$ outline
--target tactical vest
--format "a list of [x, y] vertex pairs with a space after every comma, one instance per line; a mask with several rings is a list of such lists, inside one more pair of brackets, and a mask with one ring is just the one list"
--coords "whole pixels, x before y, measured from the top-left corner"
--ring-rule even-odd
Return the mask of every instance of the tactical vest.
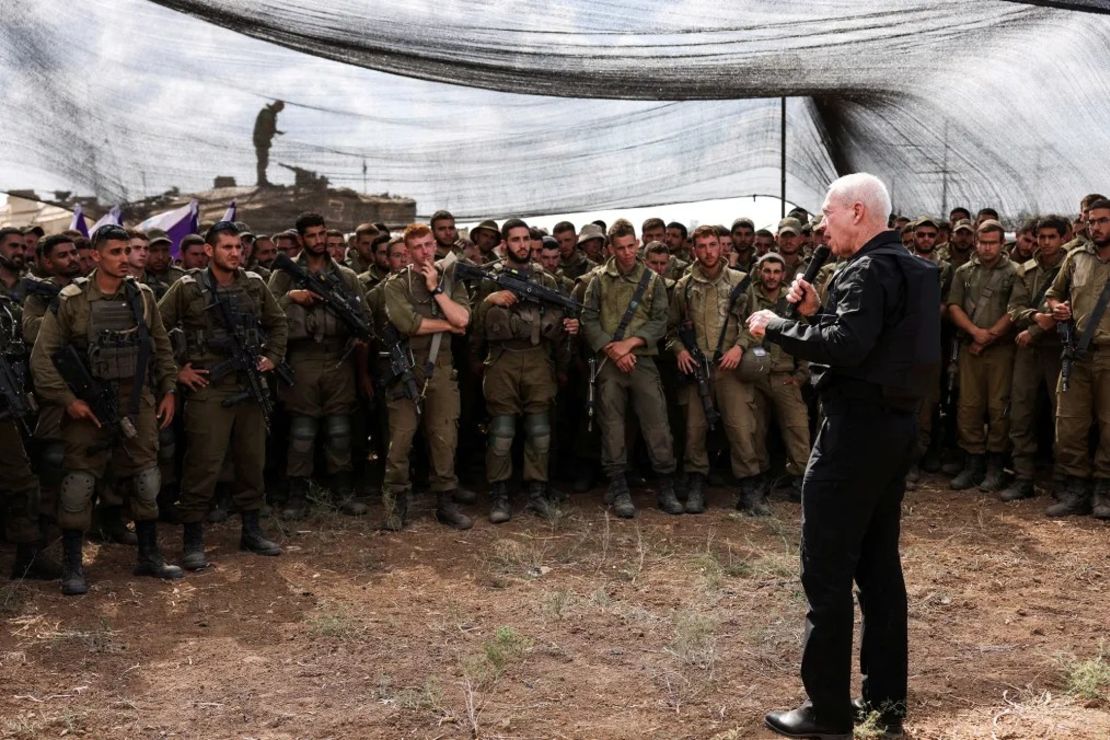
[[[520, 301], [509, 307], [493, 305], [486, 311], [484, 324], [485, 338], [491, 342], [505, 343], [509, 348], [524, 348], [530, 346], [537, 346], [545, 339], [555, 341], [560, 337], [563, 314], [558, 309], [533, 302]], [[545, 280], [545, 274], [534, 268], [527, 277], [534, 282], [557, 291], [558, 287], [554, 280]], [[499, 267], [495, 273], [507, 268]], [[517, 273], [523, 277], [523, 273]]]
[[[89, 365], [90, 373], [97, 379], [108, 381], [135, 379], [138, 375], [139, 347], [138, 327], [127, 299], [103, 299], [89, 302], [89, 314], [87, 334]], [[146, 302], [143, 298], [144, 318], [146, 318]], [[154, 353], [153, 343], [151, 343], [150, 358]]]
[[26, 387], [29, 375], [28, 361], [30, 349], [23, 340], [18, 310], [19, 306], [5, 297], [0, 297], [0, 351], [11, 366], [21, 384], [19, 390]]
[[[207, 357], [225, 357], [231, 353], [232, 338], [223, 320], [223, 315], [216, 303], [216, 298], [208, 281], [207, 272], [202, 270], [194, 279], [203, 303], [203, 310], [199, 313], [203, 322], [201, 326], [186, 326], [186, 339], [188, 347], [188, 356], [194, 361]], [[233, 315], [237, 315], [243, 327], [248, 343], [261, 346], [261, 332], [256, 312], [257, 300], [248, 289], [249, 278], [242, 275], [229, 286], [216, 286], [220, 299], [228, 305]], [[193, 310], [190, 315], [198, 315]]]
[[[296, 303], [290, 302], [286, 309], [290, 342], [300, 342], [311, 341], [317, 344], [336, 345], [334, 349], [340, 349], [346, 341], [349, 335], [346, 325], [320, 300], [308, 307]], [[342, 278], [338, 270], [332, 271], [325, 271], [319, 275], [330, 284], [336, 292], [349, 296], [353, 295], [351, 290]]]

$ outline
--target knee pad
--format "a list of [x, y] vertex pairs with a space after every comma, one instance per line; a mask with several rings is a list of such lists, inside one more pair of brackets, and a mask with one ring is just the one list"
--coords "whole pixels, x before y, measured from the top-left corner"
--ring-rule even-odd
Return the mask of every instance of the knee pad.
[[338, 452], [345, 452], [349, 451], [351, 444], [351, 420], [349, 416], [343, 415], [325, 416], [324, 423], [329, 447]]
[[512, 444], [516, 429], [516, 420], [514, 416], [500, 415], [492, 418], [488, 427], [489, 439], [489, 449], [492, 454], [500, 457], [507, 456], [511, 453]]
[[546, 413], [526, 415], [524, 419], [524, 427], [526, 438], [530, 440], [535, 450], [539, 452], [548, 452], [550, 447], [551, 437], [551, 429], [548, 414]]
[[158, 460], [164, 463], [173, 461], [175, 457], [175, 444], [176, 438], [172, 426], [159, 430], [158, 441], [159, 445], [158, 454]]
[[156, 466], [136, 473], [133, 479], [133, 489], [135, 497], [140, 501], [147, 504], [155, 504], [161, 485], [161, 478], [159, 470]]
[[319, 423], [316, 418], [304, 416], [292, 416], [290, 423], [290, 438], [292, 451], [303, 454], [311, 453], [318, 430]]
[[96, 479], [91, 473], [79, 471], [68, 473], [62, 481], [59, 496], [59, 503], [62, 510], [69, 513], [80, 513], [90, 506], [96, 487]]

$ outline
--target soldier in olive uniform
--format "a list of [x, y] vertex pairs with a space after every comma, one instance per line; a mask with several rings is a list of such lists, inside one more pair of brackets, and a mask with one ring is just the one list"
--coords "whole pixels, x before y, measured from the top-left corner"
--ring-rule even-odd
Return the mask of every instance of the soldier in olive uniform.
[[[1058, 322], [1074, 321], [1075, 353], [1067, 390], [1062, 375], [1057, 386], [1056, 407], [1056, 469], [1066, 477], [1063, 490], [1058, 493], [1058, 501], [1045, 512], [1051, 516], [1091, 513], [1099, 519], [1110, 519], [1110, 401], [1110, 314], [1105, 300], [1110, 282], [1110, 199], [1090, 203], [1087, 220], [1089, 242], [1067, 254], [1047, 296], [1053, 318]], [[1089, 431], [1095, 421], [1098, 425], [1098, 444], [1093, 460], [1089, 457]], [[1088, 488], [1091, 477], [1094, 482], [1093, 497]], [[1101, 303], [1101, 315], [1095, 315]]]
[[[325, 435], [324, 448], [327, 471], [333, 477], [335, 490], [343, 511], [351, 515], [366, 514], [367, 505], [354, 499], [351, 454], [352, 431], [351, 418], [356, 406], [356, 386], [353, 357], [353, 344], [357, 339], [334, 311], [327, 307], [321, 297], [296, 286], [290, 274], [278, 268], [271, 277], [269, 287], [288, 317], [288, 360], [296, 377], [294, 386], [280, 388], [281, 398], [290, 417], [290, 424], [287, 472], [291, 495], [281, 515], [290, 519], [302, 518], [305, 512], [309, 480], [313, 473], [313, 455], [316, 439], [322, 426]], [[354, 272], [336, 263], [327, 253], [325, 222], [319, 214], [305, 213], [296, 220], [296, 227], [304, 247], [296, 261], [305, 271], [319, 275], [353, 302], [368, 321], [362, 288]]]
[[[740, 482], [740, 497], [736, 507], [753, 514], [769, 514], [758, 482], [763, 462], [757, 457], [755, 399], [753, 385], [741, 381], [736, 371], [743, 355], [754, 342], [743, 329], [751, 282], [745, 274], [727, 267], [723, 258], [716, 227], [703, 224], [693, 232], [695, 262], [692, 267], [675, 285], [669, 307], [670, 338], [668, 345], [677, 362], [678, 370], [690, 378], [699, 369], [692, 350], [699, 350], [709, 363], [700, 370], [707, 373], [712, 403], [721, 416], [729, 446], [733, 474]], [[669, 513], [703, 513], [705, 509], [704, 486], [709, 470], [707, 443], [709, 424], [697, 384], [688, 381], [680, 389], [679, 402], [685, 409], [685, 436], [684, 467], [687, 477], [687, 502], [673, 510], [662, 506]], [[691, 331], [696, 347], [688, 347], [682, 336]]]
[[259, 511], [263, 505], [266, 423], [260, 403], [244, 391], [243, 370], [229, 372], [218, 378], [209, 377], [213, 368], [228, 360], [235, 342], [227, 320], [238, 321], [237, 333], [265, 352], [256, 358], [258, 372], [267, 373], [283, 360], [286, 337], [286, 318], [261, 277], [238, 267], [243, 254], [238, 230], [232, 222], [222, 221], [210, 228], [205, 235], [209, 268], [191, 274], [174, 283], [158, 305], [166, 326], [183, 330], [187, 346], [177, 381], [187, 389], [185, 404], [185, 451], [179, 515], [184, 526], [182, 566], [192, 571], [206, 567], [203, 526], [226, 455], [234, 467], [234, 501], [242, 519], [241, 549], [264, 555], [281, 555], [281, 547], [266, 538], [259, 525]]
[[[810, 450], [809, 410], [800, 390], [810, 378], [809, 362], [792, 357], [776, 343], [765, 344], [761, 348], [769, 354], [769, 370], [753, 383], [758, 404], [765, 411], [759, 415], [760, 427], [757, 433], [757, 452], [761, 458], [766, 458], [766, 441], [769, 415], [773, 413], [779, 427], [787, 457], [785, 468], [792, 498], [800, 501], [801, 483]], [[753, 282], [748, 306], [744, 313], [745, 317], [756, 311], [767, 309], [788, 319], [788, 306], [784, 287], [785, 263], [779, 254], [769, 253], [757, 261], [755, 268], [758, 277]]]
[[637, 259], [638, 244], [632, 224], [618, 219], [608, 233], [611, 258], [593, 273], [585, 290], [584, 303], [593, 310], [582, 315], [582, 330], [585, 343], [598, 360], [598, 403], [602, 442], [602, 466], [609, 479], [607, 502], [611, 503], [617, 516], [631, 519], [636, 513], [626, 479], [627, 455], [624, 417], [630, 400], [639, 419], [653, 468], [660, 477], [656, 503], [665, 511], [677, 512], [683, 509], [676, 496], [674, 477], [676, 463], [662, 387], [654, 359], [658, 352], [658, 343], [666, 334], [668, 310], [666, 289], [662, 278]]
[[[473, 334], [483, 340], [487, 348], [483, 387], [490, 419], [485, 473], [491, 485], [490, 522], [501, 523], [510, 520], [512, 511], [508, 487], [512, 472], [512, 447], [519, 415], [523, 417], [524, 443], [524, 467], [522, 478], [528, 485], [527, 510], [543, 518], [551, 517], [553, 507], [548, 498], [549, 453], [551, 445], [551, 408], [557, 392], [554, 351], [565, 348], [565, 332], [577, 333], [578, 321], [567, 317], [556, 307], [523, 301], [512, 291], [498, 289], [494, 281], [484, 280], [479, 286], [475, 299], [476, 306]], [[505, 258], [492, 268], [495, 273], [507, 270], [554, 291], [560, 290], [556, 279], [530, 260], [530, 229], [521, 219], [509, 219], [501, 226]]]
[[379, 233], [373, 240], [371, 246], [372, 264], [365, 270], [357, 275], [365, 295], [389, 275], [388, 258], [390, 244], [392, 240], [389, 235]]
[[1015, 478], [1011, 485], [999, 494], [1003, 502], [1032, 497], [1034, 493], [1035, 456], [1037, 451], [1037, 393], [1043, 385], [1048, 389], [1052, 410], [1055, 417], [1055, 389], [1061, 366], [1061, 344], [1055, 322], [1045, 300], [1045, 296], [1061, 266], [1065, 253], [1062, 248], [1064, 239], [1069, 229], [1069, 221], [1056, 215], [1042, 219], [1033, 226], [1038, 245], [1031, 259], [1020, 265], [1010, 298], [1008, 310], [1018, 334], [1011, 386], [1010, 437]]
[[[92, 236], [97, 269], [86, 279], [78, 279], [61, 290], [57, 311], [46, 312], [31, 357], [35, 388], [45, 401], [66, 408], [62, 426], [66, 475], [61, 486], [58, 521], [63, 533], [64, 565], [62, 588], [64, 594], [84, 594], [88, 588], [81, 562], [82, 539], [91, 524], [92, 501], [97, 481], [110, 470], [117, 478], [132, 477], [131, 514], [135, 520], [138, 539], [138, 574], [170, 579], [182, 577], [182, 569], [165, 564], [156, 541], [157, 499], [160, 485], [157, 463], [157, 428], [169, 426], [174, 416], [176, 371], [169, 342], [151, 289], [128, 277], [128, 234], [117, 226], [103, 226]], [[99, 419], [87, 401], [77, 398], [56, 369], [52, 357], [69, 344], [87, 357], [91, 377], [108, 385], [116, 395], [120, 420]], [[152, 384], [161, 397], [156, 413]], [[143, 354], [153, 359], [146, 365], [142, 363]]]
[[574, 225], [566, 221], [555, 224], [552, 234], [559, 244], [561, 259], [560, 273], [572, 281], [576, 280], [596, 266], [594, 262], [586, 257], [578, 245], [578, 237]]
[[[50, 276], [42, 281], [28, 284], [22, 315], [22, 334], [28, 347], [33, 346], [46, 312], [57, 307], [60, 290], [80, 275], [80, 264], [74, 239], [65, 233], [44, 238], [40, 243], [40, 263], [44, 272]], [[35, 467], [39, 476], [42, 493], [42, 514], [52, 520], [57, 509], [57, 493], [63, 477], [64, 443], [62, 439], [61, 426], [64, 408], [43, 402], [39, 404], [39, 412], [33, 435]], [[112, 541], [121, 542], [134, 536], [125, 526], [120, 507], [105, 512], [100, 523]]]
[[778, 227], [776, 239], [776, 251], [783, 257], [785, 268], [784, 283], [789, 286], [795, 277], [804, 274], [807, 262], [802, 250], [803, 239], [802, 232], [802, 226], [798, 218], [788, 217], [781, 220]]
[[346, 249], [345, 258], [343, 263], [358, 275], [365, 272], [375, 264], [373, 249], [373, 245], [376, 239], [380, 235], [376, 227], [370, 223], [363, 223], [356, 228], [352, 245]]
[[733, 252], [735, 256], [735, 263], [734, 268], [748, 273], [753, 269], [756, 259], [754, 242], [756, 230], [754, 224], [751, 219], [742, 217], [735, 220], [732, 224], [730, 232], [732, 238]]
[[[0, 504], [3, 510], [4, 534], [7, 541], [16, 545], [16, 555], [11, 574], [12, 579], [28, 578], [46, 580], [58, 578], [61, 573], [58, 564], [50, 561], [43, 551], [45, 546], [43, 528], [46, 522], [41, 516], [39, 483], [32, 471], [30, 460], [25, 449], [20, 423], [33, 423], [30, 414], [18, 420], [5, 402], [0, 402], [3, 410], [0, 414]], [[8, 379], [17, 385], [10, 390], [16, 395], [26, 396], [28, 349], [21, 332], [19, 313], [19, 306], [6, 296], [0, 295], [0, 349], [8, 375]], [[30, 413], [33, 407], [28, 400], [27, 408]]]
[[150, 230], [147, 235], [150, 237], [146, 267], [146, 273], [151, 279], [167, 286], [171, 285], [186, 274], [186, 271], [172, 263], [171, 252], [172, 241], [166, 233], [160, 230]]
[[937, 255], [939, 259], [950, 264], [954, 271], [971, 260], [975, 252], [975, 230], [970, 221], [966, 219], [962, 219], [953, 224], [951, 237], [949, 242], [943, 250], [938, 250]]
[[[967, 454], [964, 470], [949, 482], [952, 489], [961, 490], [977, 485], [984, 491], [996, 492], [1004, 488], [1003, 465], [1008, 445], [1009, 421], [1007, 417], [1015, 346], [1009, 338], [1012, 322], [1007, 310], [1010, 294], [1017, 275], [1017, 266], [1002, 254], [1004, 229], [997, 221], [987, 220], [979, 228], [976, 247], [976, 257], [956, 270], [947, 299], [950, 320], [962, 334], [964, 345], [959, 358], [959, 378], [960, 396], [957, 415], [959, 446]], [[990, 430], [984, 434], [984, 421]]]
[[25, 294], [22, 278], [26, 268], [24, 247], [25, 243], [23, 235], [20, 229], [13, 227], [0, 228], [0, 293], [10, 298], [17, 304], [22, 304]]
[[421, 425], [428, 444], [430, 489], [437, 495], [436, 517], [439, 521], [459, 529], [469, 528], [473, 522], [458, 507], [453, 498], [459, 489], [455, 466], [460, 398], [452, 363], [450, 335], [464, 335], [470, 316], [469, 299], [465, 285], [454, 279], [453, 270], [439, 271], [434, 264], [435, 238], [426, 224], [410, 224], [403, 235], [412, 264], [383, 282], [383, 302], [388, 320], [406, 342], [414, 360], [414, 375], [419, 394], [417, 398], [407, 397], [402, 383], [394, 382], [386, 390], [390, 441], [382, 494], [386, 517], [385, 529], [396, 530], [403, 528], [411, 489], [409, 461], [413, 437]]

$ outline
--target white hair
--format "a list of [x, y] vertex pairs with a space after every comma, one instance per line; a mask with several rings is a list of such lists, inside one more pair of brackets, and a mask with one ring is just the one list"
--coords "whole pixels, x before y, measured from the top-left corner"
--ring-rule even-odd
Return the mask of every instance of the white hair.
[[861, 203], [867, 212], [871, 221], [886, 223], [892, 209], [891, 199], [887, 188], [879, 178], [868, 173], [854, 173], [839, 178], [829, 185], [827, 198], [836, 199], [847, 204]]

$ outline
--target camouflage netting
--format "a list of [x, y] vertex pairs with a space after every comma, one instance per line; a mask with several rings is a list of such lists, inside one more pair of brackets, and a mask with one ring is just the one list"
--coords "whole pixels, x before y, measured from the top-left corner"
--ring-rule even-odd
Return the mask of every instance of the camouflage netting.
[[810, 3], [622, 0], [491, 4], [477, 0], [412, 0], [403, 4], [336, 0], [311, 4], [294, 0], [92, 0], [77, 6], [63, 0], [7, 0], [0, 35], [0, 84], [7, 110], [0, 120], [0, 189], [30, 187], [94, 192], [104, 200], [130, 200], [169, 188], [204, 189], [218, 173], [254, 182], [251, 131], [256, 111], [270, 99], [286, 100], [271, 156], [271, 180], [292, 181], [274, 162], [294, 164], [324, 173], [335, 184], [414, 196], [422, 213], [445, 206], [461, 217], [555, 212], [778, 193], [779, 96], [788, 96], [788, 199], [814, 208], [825, 185], [839, 173], [865, 169], [882, 175], [892, 187], [896, 208], [907, 213], [939, 213], [944, 205], [993, 206], [1009, 214], [1074, 209], [1078, 196], [1104, 189], [1110, 110], [1110, 23], [1106, 2], [913, 1], [868, 4], [839, 0]]

